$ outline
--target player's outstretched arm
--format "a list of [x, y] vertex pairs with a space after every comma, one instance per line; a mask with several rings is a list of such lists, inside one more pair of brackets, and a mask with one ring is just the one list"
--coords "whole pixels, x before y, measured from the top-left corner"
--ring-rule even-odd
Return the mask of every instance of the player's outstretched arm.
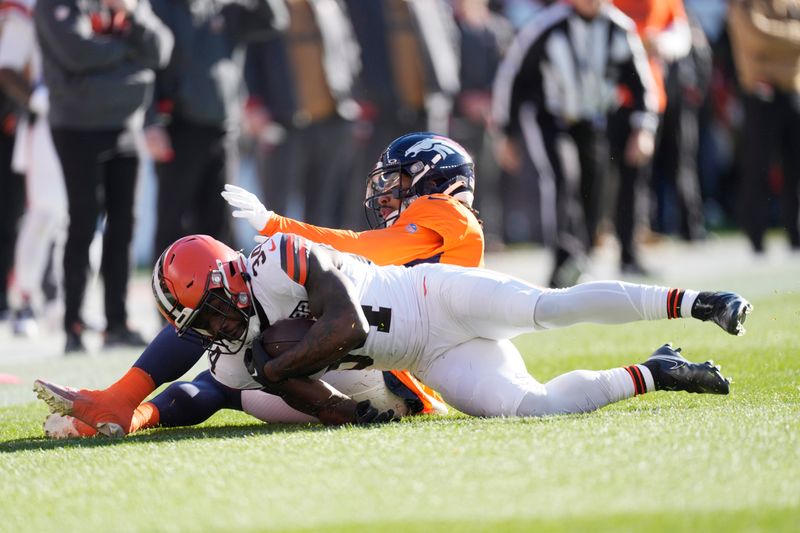
[[369, 325], [365, 316], [354, 295], [351, 283], [343, 276], [338, 267], [341, 263], [340, 254], [332, 249], [318, 245], [312, 245], [309, 251], [308, 267], [305, 285], [308, 294], [310, 311], [317, 320], [300, 341], [264, 365], [263, 374], [270, 383], [277, 383], [287, 378], [308, 376], [338, 361], [352, 350], [364, 343], [369, 330]]

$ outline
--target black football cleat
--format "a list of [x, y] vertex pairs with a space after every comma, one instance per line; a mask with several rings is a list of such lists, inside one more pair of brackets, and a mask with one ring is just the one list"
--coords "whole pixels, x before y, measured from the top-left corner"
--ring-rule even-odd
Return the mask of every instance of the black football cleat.
[[678, 391], [684, 391], [692, 393], [729, 394], [730, 380], [720, 374], [720, 367], [714, 365], [712, 360], [704, 363], [693, 363], [684, 358], [680, 353], [680, 348], [675, 349], [668, 343], [658, 349], [643, 363], [651, 372], [657, 390]]
[[693, 317], [703, 321], [712, 320], [724, 330], [730, 334], [740, 336], [745, 334], [744, 322], [753, 309], [752, 304], [738, 294], [727, 292], [700, 292], [693, 305], [691, 313]]

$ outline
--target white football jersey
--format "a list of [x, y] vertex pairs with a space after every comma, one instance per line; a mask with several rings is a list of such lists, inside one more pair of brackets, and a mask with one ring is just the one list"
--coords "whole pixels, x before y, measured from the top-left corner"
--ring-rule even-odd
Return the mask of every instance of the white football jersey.
[[[360, 303], [370, 325], [370, 331], [363, 346], [353, 351], [332, 369], [347, 369], [371, 367], [386, 369], [412, 368], [427, 343], [429, 326], [425, 308], [421, 301], [422, 286], [412, 269], [396, 266], [378, 267], [365, 258], [350, 254], [343, 254], [344, 262], [340, 270], [352, 284], [356, 301]], [[248, 265], [254, 298], [260, 303], [270, 324], [283, 319], [310, 316], [307, 292], [304, 285], [307, 278], [310, 241], [296, 235], [277, 233], [251, 251]]]

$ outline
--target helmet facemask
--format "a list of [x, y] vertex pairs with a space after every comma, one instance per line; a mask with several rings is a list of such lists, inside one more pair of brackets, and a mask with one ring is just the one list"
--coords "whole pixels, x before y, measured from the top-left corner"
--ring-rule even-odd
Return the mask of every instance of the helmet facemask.
[[[369, 225], [372, 229], [391, 226], [399, 216], [402, 210], [417, 198], [417, 195], [410, 186], [411, 179], [398, 165], [382, 166], [378, 165], [368, 176], [366, 185], [365, 202], [365, 211]], [[388, 213], [382, 213], [390, 208], [387, 199], [400, 200], [399, 204], [396, 209]]]
[[187, 327], [199, 334], [207, 348], [214, 344], [223, 353], [237, 353], [241, 348], [247, 335], [251, 309], [249, 295], [243, 291], [235, 295], [231, 292], [222, 263], [218, 262], [219, 269], [210, 272], [207, 281], [205, 295], [198, 306], [193, 317], [187, 322]]

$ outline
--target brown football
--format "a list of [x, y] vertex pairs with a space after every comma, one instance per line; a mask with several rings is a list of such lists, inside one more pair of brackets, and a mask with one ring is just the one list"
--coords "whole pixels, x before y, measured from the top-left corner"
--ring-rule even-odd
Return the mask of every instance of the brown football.
[[286, 350], [298, 342], [307, 332], [314, 322], [313, 320], [306, 318], [299, 318], [295, 319], [285, 319], [276, 322], [262, 332], [262, 344], [268, 356], [272, 358], [279, 356]]

